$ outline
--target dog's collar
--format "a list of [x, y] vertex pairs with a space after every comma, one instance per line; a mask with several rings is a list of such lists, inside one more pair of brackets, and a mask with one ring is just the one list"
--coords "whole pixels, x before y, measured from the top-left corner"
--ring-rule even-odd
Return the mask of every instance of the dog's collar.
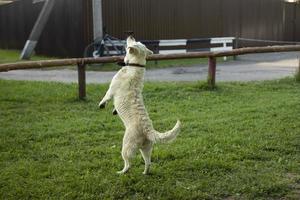
[[132, 63], [118, 62], [117, 64], [120, 66], [124, 67], [125, 66], [133, 66], [138, 67], [145, 68], [145, 65], [141, 65], [136, 63]]

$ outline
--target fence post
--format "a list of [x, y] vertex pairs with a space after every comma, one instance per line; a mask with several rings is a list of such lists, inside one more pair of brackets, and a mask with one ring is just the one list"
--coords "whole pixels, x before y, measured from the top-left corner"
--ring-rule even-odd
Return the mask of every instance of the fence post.
[[78, 71], [78, 83], [79, 95], [79, 99], [84, 100], [86, 97], [86, 78], [85, 65], [84, 63], [80, 63], [77, 65]]
[[208, 73], [208, 84], [210, 88], [214, 88], [215, 87], [216, 73], [216, 57], [209, 57], [208, 64], [209, 64]]
[[[239, 47], [239, 40], [238, 42], [239, 38], [237, 37], [236, 36], [234, 42], [233, 47], [234, 49], [238, 49]], [[237, 55], [234, 55], [233, 58], [233, 60], [237, 60]]]

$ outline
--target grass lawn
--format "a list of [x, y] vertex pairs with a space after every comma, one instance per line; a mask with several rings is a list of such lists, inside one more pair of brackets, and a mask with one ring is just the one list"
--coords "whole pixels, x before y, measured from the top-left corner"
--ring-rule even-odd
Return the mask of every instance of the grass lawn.
[[[154, 61], [151, 61], [147, 62], [147, 69], [165, 68], [168, 67], [186, 66], [190, 66], [209, 63], [207, 58], [201, 58], [197, 59], [186, 59], [172, 60], [168, 60], [158, 61], [157, 65]], [[19, 62], [23, 60], [19, 60], [20, 55], [21, 51], [17, 50], [8, 50], [0, 49], [0, 64], [6, 63]], [[89, 65], [87, 66], [87, 70], [92, 71], [115, 71], [120, 69], [120, 65], [119, 67], [116, 63], [107, 63], [109, 64], [96, 65], [98, 64]], [[43, 56], [36, 55], [31, 58], [31, 60], [43, 60], [52, 59], [56, 59], [58, 58], [54, 58]], [[67, 66], [64, 68], [73, 69], [78, 69], [74, 66]], [[61, 67], [55, 68], [57, 67], [47, 68], [48, 70], [51, 69], [61, 69]], [[218, 62], [224, 62], [223, 58], [218, 58]], [[228, 57], [227, 60], [232, 60], [232, 57]]]
[[[20, 58], [21, 51], [17, 50], [10, 50], [4, 49], [0, 49], [0, 64], [7, 63], [15, 62], [19, 62], [23, 60], [18, 59]], [[42, 60], [51, 59], [51, 58], [44, 56], [35, 55], [30, 59], [33, 60]]]
[[152, 158], [153, 162], [151, 175], [142, 176], [143, 164], [141, 156], [137, 155], [133, 162], [133, 167], [128, 174], [121, 176], [115, 173], [123, 167], [120, 151], [124, 129], [119, 118], [111, 114], [112, 106], [100, 111], [97, 107], [98, 101], [109, 85], [88, 85], [88, 98], [85, 102], [77, 100], [77, 84], [71, 84], [13, 81], [0, 81], [0, 199], [278, 199], [282, 197], [289, 199], [299, 199], [300, 166], [300, 84], [289, 78], [277, 81], [242, 83], [220, 83], [215, 91], [206, 91], [201, 83], [146, 83], [144, 93], [145, 102], [156, 129], [162, 131], [170, 129], [175, 123], [177, 118], [181, 119], [183, 127], [179, 136], [172, 144], [160, 144], [155, 146]]

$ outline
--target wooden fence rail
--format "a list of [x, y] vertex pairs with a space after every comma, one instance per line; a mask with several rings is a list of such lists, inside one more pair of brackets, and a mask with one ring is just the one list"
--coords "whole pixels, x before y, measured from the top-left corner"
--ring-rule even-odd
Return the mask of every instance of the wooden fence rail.
[[[236, 49], [230, 51], [208, 52], [192, 52], [188, 53], [166, 54], [168, 55], [160, 54], [155, 54], [150, 56], [147, 60], [159, 60], [182, 59], [205, 58], [209, 58], [208, 83], [211, 87], [215, 87], [216, 71], [216, 57], [233, 56], [248, 54], [259, 53], [285, 52], [294, 51], [300, 51], [300, 45], [285, 45], [283, 46], [252, 47]], [[12, 63], [0, 64], [0, 72], [4, 72], [12, 70], [24, 69], [43, 68], [56, 67], [63, 66], [78, 65], [79, 99], [84, 99], [86, 96], [85, 87], [86, 89], [85, 72], [85, 64], [106, 63], [113, 63], [118, 62], [123, 60], [124, 56], [113, 56], [111, 57], [89, 58], [79, 58], [63, 59], [49, 60], [33, 61]]]

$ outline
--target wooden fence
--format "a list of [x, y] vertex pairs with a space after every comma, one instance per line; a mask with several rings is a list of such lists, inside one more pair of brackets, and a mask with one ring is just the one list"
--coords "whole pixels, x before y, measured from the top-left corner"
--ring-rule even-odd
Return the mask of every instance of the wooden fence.
[[[233, 56], [257, 53], [287, 52], [294, 51], [300, 51], [300, 45], [285, 45], [283, 46], [254, 47], [235, 49], [229, 51], [207, 52], [192, 52], [188, 53], [166, 54], [155, 54], [148, 57], [147, 60], [159, 60], [182, 59], [205, 58], [209, 58], [208, 67], [208, 73], [207, 80], [210, 87], [215, 87], [216, 75], [216, 57]], [[87, 58], [58, 59], [54, 60], [35, 61], [12, 63], [0, 64], [0, 72], [4, 72], [12, 70], [24, 69], [43, 68], [64, 66], [75, 65], [79, 66], [78, 67], [79, 98], [83, 100], [86, 96], [86, 70], [85, 66], [88, 64], [99, 63], [113, 63], [123, 61], [124, 57], [122, 56], [113, 56], [111, 57]]]
[[[135, 37], [140, 40], [177, 39], [184, 39], [215, 37], [237, 37], [261, 39], [277, 40], [300, 41], [300, 4], [286, 3], [282, 0], [166, 0], [103, 0], [103, 24], [108, 34], [121, 39], [126, 37], [125, 31], [131, 30], [135, 33]], [[67, 57], [82, 57], [84, 48], [93, 41], [92, 0], [58, 0], [56, 3], [49, 20], [42, 34], [36, 49], [37, 54], [52, 56]], [[10, 4], [0, 6], [0, 48], [11, 49], [22, 49], [28, 37], [42, 7], [43, 3], [33, 3], [33, 0], [20, 0]], [[257, 41], [253, 42], [250, 41], [238, 43], [242, 46], [257, 46], [261, 44]]]
[[[55, 2], [54, 8], [46, 25], [42, 33], [37, 46], [35, 50], [38, 54], [51, 56], [70, 57], [79, 57], [83, 56], [84, 47], [92, 41], [92, 20], [90, 15], [91, 11], [91, 0], [59, 0]], [[0, 48], [9, 49], [22, 49], [24, 46], [43, 6], [43, 2], [33, 3], [33, 0], [20, 0], [6, 5], [0, 6]]]

